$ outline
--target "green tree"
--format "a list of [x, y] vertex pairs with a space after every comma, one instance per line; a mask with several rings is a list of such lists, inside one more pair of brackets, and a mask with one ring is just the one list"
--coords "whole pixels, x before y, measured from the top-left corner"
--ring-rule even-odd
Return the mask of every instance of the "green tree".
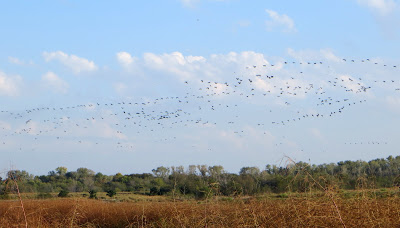
[[159, 177], [165, 179], [167, 179], [170, 173], [170, 169], [166, 167], [162, 166], [161, 166], [157, 168], [152, 170], [152, 171], [154, 175], [154, 176]]
[[58, 167], [55, 169], [56, 173], [60, 176], [64, 176], [67, 172], [67, 168], [65, 167], [61, 167], [63, 166], [59, 167]]
[[118, 193], [113, 189], [109, 190], [108, 190], [106, 195], [110, 197], [110, 198], [116, 195]]
[[241, 168], [241, 169], [239, 173], [241, 175], [245, 175], [245, 174], [255, 177], [259, 175], [260, 173], [260, 169], [257, 167], [245, 167]]

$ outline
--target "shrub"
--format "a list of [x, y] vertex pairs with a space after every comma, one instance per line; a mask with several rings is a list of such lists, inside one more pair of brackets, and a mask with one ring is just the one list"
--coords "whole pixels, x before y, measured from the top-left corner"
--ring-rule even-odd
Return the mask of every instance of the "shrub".
[[108, 190], [106, 195], [110, 197], [112, 197], [116, 195], [116, 191], [114, 190]]
[[159, 195], [160, 190], [159, 187], [153, 186], [155, 187], [151, 187], [150, 190], [150, 195], [153, 195], [151, 196], [155, 195]]
[[173, 190], [172, 189], [172, 188], [168, 186], [162, 186], [164, 187], [160, 187], [160, 195], [165, 195]]
[[61, 190], [58, 195], [58, 197], [68, 197], [69, 192], [66, 190]]
[[211, 192], [211, 191], [208, 187], [204, 186], [202, 187], [198, 187], [196, 190], [195, 194], [195, 198], [199, 200], [207, 198]]
[[9, 199], [10, 198], [9, 193], [9, 191], [3, 190], [4, 191], [0, 191], [0, 199]]
[[90, 190], [89, 193], [90, 194], [89, 197], [91, 199], [97, 199], [97, 192], [94, 190]]

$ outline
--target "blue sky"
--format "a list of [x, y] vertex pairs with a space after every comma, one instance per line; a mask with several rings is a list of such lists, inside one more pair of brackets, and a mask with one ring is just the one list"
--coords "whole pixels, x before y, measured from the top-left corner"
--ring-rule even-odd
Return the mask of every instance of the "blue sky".
[[[398, 154], [398, 130], [400, 107], [399, 74], [400, 2], [395, 0], [280, 1], [199, 0], [132, 1], [34, 1], [0, 2], [0, 99], [1, 169], [6, 170], [12, 166], [36, 174], [43, 174], [59, 166], [66, 166], [69, 170], [85, 167], [108, 174], [146, 172], [158, 166], [185, 165], [194, 164], [223, 165], [227, 171], [236, 172], [243, 166], [257, 166], [263, 169], [266, 164], [281, 164], [281, 160], [288, 156], [297, 161], [309, 161], [313, 163], [336, 162], [342, 160], [370, 159]], [[244, 80], [239, 85], [237, 78]]]

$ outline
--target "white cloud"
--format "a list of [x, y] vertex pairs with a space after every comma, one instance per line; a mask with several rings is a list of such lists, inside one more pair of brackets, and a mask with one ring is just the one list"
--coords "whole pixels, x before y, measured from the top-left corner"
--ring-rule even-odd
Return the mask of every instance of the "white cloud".
[[149, 69], [167, 72], [178, 77], [181, 80], [187, 80], [191, 78], [200, 70], [200, 66], [206, 62], [205, 58], [201, 56], [183, 56], [183, 54], [179, 52], [174, 52], [169, 54], [163, 54], [159, 55], [151, 53], [145, 53], [143, 56], [144, 65]]
[[400, 34], [399, 32], [400, 26], [398, 22], [400, 19], [400, 7], [399, 3], [393, 0], [357, 0], [358, 4], [366, 7], [370, 10], [373, 15], [385, 38], [389, 39], [393, 39], [397, 38]]
[[200, 71], [200, 67], [206, 63], [206, 59], [201, 56], [183, 56], [183, 54], [179, 52], [172, 52], [174, 53], [162, 54], [160, 55], [152, 53], [144, 53], [143, 58], [140, 64], [147, 70], [158, 71], [165, 72], [172, 76], [176, 77], [182, 81], [192, 78]]
[[50, 88], [56, 93], [60, 93], [64, 94], [67, 93], [69, 87], [68, 83], [67, 83], [55, 74], [56, 73], [50, 72], [48, 72], [42, 76], [42, 81], [45, 85], [45, 86]]
[[[295, 64], [290, 63], [284, 64], [284, 59], [264, 56], [263, 54], [250, 51], [240, 52], [232, 52], [225, 54], [213, 54], [209, 56], [186, 56], [179, 52], [159, 54], [153, 53], [145, 53], [142, 57], [136, 58], [128, 54], [126, 55], [136, 59], [131, 65], [135, 66], [135, 70], [126, 72], [133, 76], [114, 84], [114, 89], [119, 95], [134, 96], [143, 88], [155, 88], [151, 93], [158, 94], [160, 88], [175, 88], [175, 92], [178, 85], [176, 81], [183, 82], [187, 81], [188, 85], [181, 83], [187, 88], [193, 89], [201, 94], [218, 94], [213, 99], [222, 99], [227, 96], [225, 92], [233, 92], [237, 95], [248, 93], [254, 89], [255, 98], [250, 100], [255, 103], [266, 103], [264, 97], [272, 97], [267, 103], [288, 106], [285, 99], [289, 98], [290, 107], [295, 106], [301, 108], [296, 102], [300, 100], [304, 100], [312, 94], [317, 93], [338, 93], [353, 89], [353, 94], [364, 95], [371, 93], [359, 93], [360, 89], [364, 84], [351, 75], [341, 78], [348, 69], [353, 69], [348, 65], [330, 49], [312, 50], [298, 50], [288, 49], [288, 54], [297, 60]], [[339, 78], [338, 87], [326, 81], [335, 81]], [[215, 82], [208, 90], [205, 82]], [[236, 78], [244, 80], [241, 85], [237, 85]], [[319, 64], [298, 64], [302, 62], [311, 62]], [[266, 78], [269, 76], [275, 75], [273, 80]], [[271, 64], [268, 59], [275, 59]], [[139, 74], [145, 77], [135, 77]], [[225, 82], [231, 86], [226, 87]], [[248, 79], [253, 80], [250, 84]], [[304, 74], [299, 73], [304, 70]], [[135, 81], [125, 81], [131, 79]]]
[[295, 51], [294, 49], [288, 48], [287, 53], [292, 57], [299, 61], [319, 61], [323, 60], [335, 62], [338, 62], [343, 61], [339, 57], [335, 55], [331, 49], [322, 49], [315, 51], [317, 50], [305, 50]]
[[72, 135], [82, 137], [88, 136], [93, 137], [98, 137], [106, 139], [127, 139], [127, 136], [114, 127], [111, 126], [115, 124], [116, 123], [113, 124], [111, 119], [109, 119], [105, 121], [100, 121], [92, 119], [89, 123], [85, 123], [87, 126], [87, 128], [77, 128], [72, 131]]
[[9, 56], [8, 59], [9, 62], [13, 64], [24, 66], [25, 65], [34, 65], [33, 61], [29, 61], [27, 64], [25, 61], [21, 60], [20, 59], [15, 57]]
[[118, 94], [123, 94], [126, 90], [128, 88], [126, 84], [119, 82], [120, 83], [115, 83], [113, 86], [115, 90]]
[[386, 101], [389, 105], [394, 106], [400, 106], [400, 98], [398, 97], [391, 96], [387, 96], [386, 99]]
[[251, 24], [252, 23], [248, 20], [240, 20], [238, 23], [239, 26], [242, 27], [249, 27]]
[[75, 55], [69, 55], [61, 51], [56, 51], [58, 52], [43, 52], [43, 56], [46, 62], [52, 61], [53, 60], [57, 60], [65, 66], [70, 69], [76, 74], [78, 74], [84, 72], [92, 72], [97, 70], [98, 68], [96, 64], [92, 61], [90, 61], [87, 59], [79, 57]]
[[315, 128], [311, 128], [310, 131], [311, 135], [316, 138], [320, 140], [325, 140], [325, 138], [319, 129]]
[[97, 136], [104, 138], [108, 138], [123, 139], [127, 139], [127, 137], [125, 134], [121, 133], [115, 129], [111, 127], [108, 123], [97, 123], [96, 121], [92, 121], [92, 128], [96, 131], [94, 132], [98, 132], [99, 135]]
[[181, 3], [186, 7], [194, 7], [196, 3], [197, 3], [201, 0], [180, 0]]
[[355, 78], [350, 76], [351, 75], [339, 75], [339, 77], [338, 77], [341, 81], [341, 83], [340, 84], [344, 86], [347, 90], [349, 90], [353, 93], [357, 93], [360, 89], [360, 88], [365, 86], [364, 83], [363, 83]]
[[147, 69], [155, 70], [163, 72], [166, 72], [182, 81], [193, 79], [203, 79], [218, 80], [222, 81], [226, 77], [230, 77], [233, 72], [246, 71], [245, 67], [248, 66], [268, 64], [268, 63], [263, 54], [249, 51], [239, 53], [233, 52], [226, 54], [213, 54], [208, 58], [201, 56], [184, 56], [181, 52], [176, 52], [163, 54], [145, 53], [143, 57], [144, 64]]
[[19, 88], [22, 81], [22, 78], [19, 76], [9, 76], [5, 74], [6, 73], [0, 71], [0, 95], [11, 96], [15, 96], [19, 95], [20, 90]]
[[208, 58], [201, 56], [185, 56], [179, 52], [166, 53], [162, 54], [148, 53], [144, 53], [142, 58], [132, 57], [129, 53], [125, 52], [117, 53], [117, 58], [123, 67], [131, 67], [135, 66], [137, 71], [149, 70], [160, 71], [173, 74], [182, 80], [198, 76], [209, 78], [216, 78], [228, 70], [233, 69], [232, 67], [242, 70], [247, 66], [269, 64], [263, 54], [249, 51], [239, 53], [233, 52], [226, 54], [212, 54]]
[[119, 52], [116, 54], [118, 62], [123, 66], [126, 67], [128, 67], [132, 65], [134, 61], [134, 59], [129, 53], [125, 52]]
[[[114, 85], [115, 91], [121, 95], [131, 96], [149, 85], [153, 85], [154, 91], [157, 93], [158, 88], [165, 87], [174, 87], [179, 86], [176, 81], [184, 82], [189, 81], [189, 87], [194, 88], [201, 93], [206, 92], [206, 90], [199, 91], [201, 86], [205, 88], [201, 80], [219, 82], [211, 89], [215, 92], [219, 94], [231, 88], [226, 86], [224, 82], [234, 83], [235, 78], [245, 75], [250, 75], [255, 77], [256, 73], [277, 71], [282, 69], [282, 64], [278, 64], [273, 68], [263, 68], [262, 65], [270, 65], [263, 54], [250, 51], [245, 51], [240, 53], [232, 52], [225, 54], [213, 54], [209, 56], [200, 56], [184, 55], [179, 52], [165, 53], [161, 54], [153, 53], [144, 53], [142, 57], [131, 57], [136, 60], [128, 66], [126, 73], [131, 77], [126, 77]], [[249, 87], [248, 83], [243, 83], [243, 87]], [[258, 68], [253, 68], [254, 65], [258, 65]], [[148, 89], [145, 93], [151, 92]], [[245, 89], [241, 87], [237, 89]]]
[[9, 56], [8, 58], [9, 62], [17, 65], [24, 65], [24, 62], [15, 57], [13, 57]]
[[398, 113], [400, 113], [400, 97], [398, 96], [386, 96], [385, 100], [386, 104], [388, 107], [389, 108], [394, 111]]
[[361, 5], [368, 7], [370, 10], [383, 16], [387, 15], [393, 12], [398, 6], [398, 4], [393, 0], [357, 0], [357, 2]]
[[3, 121], [0, 121], [0, 128], [6, 130], [11, 130], [11, 124], [7, 122]]
[[268, 20], [265, 22], [267, 31], [273, 31], [275, 27], [276, 28], [281, 28], [281, 31], [286, 32], [296, 32], [297, 30], [295, 27], [294, 21], [287, 15], [286, 14], [282, 14], [282, 15], [272, 10], [266, 9], [266, 11], [268, 14], [270, 18], [270, 20]]
[[[111, 119], [99, 121], [92, 119], [89, 122], [84, 119], [70, 119], [65, 117], [62, 121], [65, 124], [69, 124], [68, 127], [64, 128], [67, 132], [63, 132], [63, 137], [70, 138], [72, 137], [77, 138], [86, 138], [97, 137], [105, 139], [127, 139], [127, 136], [112, 126], [113, 124]], [[30, 135], [55, 136], [60, 136], [61, 131], [63, 130], [54, 128], [53, 123], [34, 120], [30, 120], [26, 122], [22, 122], [16, 129], [15, 132], [25, 132]], [[79, 127], [71, 127], [76, 125], [74, 124], [79, 124]], [[0, 126], [2, 124], [0, 121]]]
[[[192, 8], [197, 7], [195, 6], [203, 0], [179, 0], [183, 6], [190, 8]], [[230, 1], [228, 0], [213, 0], [211, 1], [219, 2]]]

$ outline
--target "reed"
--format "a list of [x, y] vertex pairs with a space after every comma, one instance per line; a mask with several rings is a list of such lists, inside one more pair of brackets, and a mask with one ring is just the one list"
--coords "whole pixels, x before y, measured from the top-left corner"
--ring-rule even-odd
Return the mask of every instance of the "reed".
[[[109, 202], [79, 198], [67, 199], [25, 200], [24, 205], [26, 213], [26, 221], [20, 206], [20, 202], [14, 200], [0, 201], [0, 227], [22, 227], [27, 223], [31, 227], [177, 227], [243, 227], [247, 226], [254, 227], [307, 227], [311, 226], [340, 227], [344, 224], [349, 227], [394, 227], [400, 225], [400, 198], [397, 196], [381, 198], [371, 195], [362, 197], [363, 193], [359, 192], [355, 197], [345, 199], [339, 196], [335, 197], [335, 207], [330, 198], [324, 195], [290, 194], [287, 198], [255, 197], [238, 198], [228, 201], [211, 198], [206, 201], [145, 202]], [[338, 217], [337, 210], [341, 211], [341, 221]]]

